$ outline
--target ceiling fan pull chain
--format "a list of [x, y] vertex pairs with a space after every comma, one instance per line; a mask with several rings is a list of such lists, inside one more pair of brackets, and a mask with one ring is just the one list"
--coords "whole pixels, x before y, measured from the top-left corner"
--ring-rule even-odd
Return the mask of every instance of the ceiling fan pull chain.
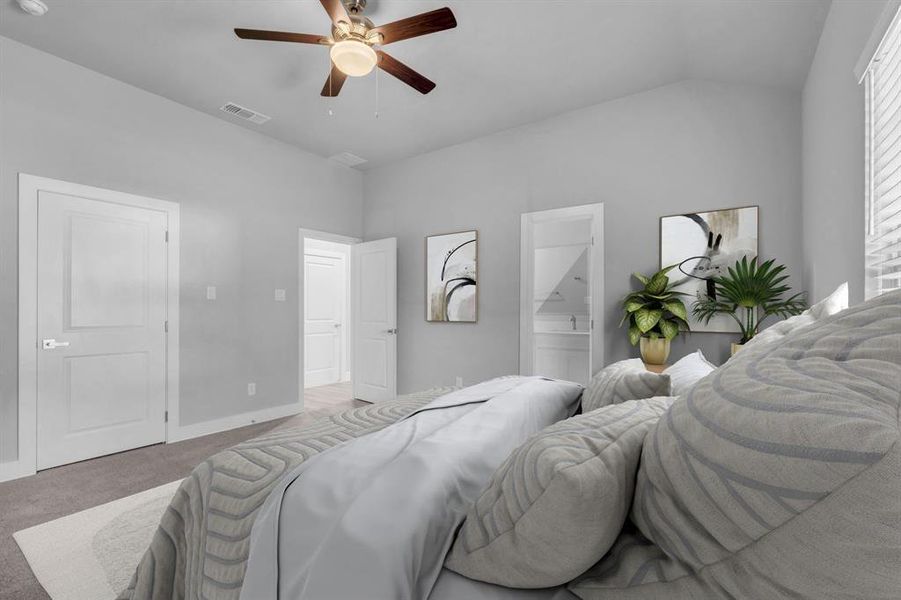
[[330, 56], [328, 56], [328, 82], [329, 88], [328, 109], [328, 113], [329, 117], [334, 116], [333, 108], [332, 108], [334, 101], [334, 96], [332, 93], [332, 80], [333, 66], [332, 61]]
[[379, 117], [379, 69], [376, 65], [376, 72], [375, 76], [376, 80], [376, 99], [375, 114], [375, 118], [378, 119]]

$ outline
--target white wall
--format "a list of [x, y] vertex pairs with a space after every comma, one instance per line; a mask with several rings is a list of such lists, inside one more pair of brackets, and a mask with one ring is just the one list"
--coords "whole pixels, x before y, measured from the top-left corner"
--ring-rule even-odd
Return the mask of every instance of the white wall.
[[854, 69], [872, 34], [875, 26], [888, 3], [883, 0], [833, 0], [803, 92], [803, 204], [803, 230], [804, 282], [814, 301], [822, 299], [844, 281], [849, 281], [852, 305], [864, 299], [865, 178], [864, 173], [864, 88], [858, 82]]
[[[397, 236], [399, 245], [398, 385], [400, 393], [439, 383], [451, 384], [456, 374], [469, 383], [492, 376], [518, 372], [519, 223], [522, 212], [604, 201], [605, 205], [607, 362], [639, 354], [629, 346], [624, 330], [617, 330], [620, 298], [629, 290], [629, 272], [657, 270], [660, 215], [757, 204], [760, 208], [761, 254], [787, 263], [795, 285], [800, 284], [801, 258], [801, 104], [798, 92], [688, 80], [458, 145], [367, 172], [364, 183], [364, 239]], [[427, 324], [424, 317], [424, 235], [477, 228], [479, 232], [479, 322], [475, 324]], [[674, 344], [674, 359], [700, 346], [712, 360], [723, 361], [733, 334], [695, 334]]]
[[[186, 425], [254, 410], [296, 402], [298, 395], [298, 226], [357, 236], [361, 235], [361, 177], [359, 173], [20, 44], [0, 36], [0, 282], [0, 460], [5, 461], [16, 457], [17, 335], [17, 173], [22, 172], [174, 201], [181, 204], [181, 424]], [[213, 303], [203, 299], [206, 285], [217, 285], [219, 298]], [[274, 303], [274, 288], [288, 289], [288, 302]], [[258, 395], [248, 399], [245, 384], [255, 380]]]

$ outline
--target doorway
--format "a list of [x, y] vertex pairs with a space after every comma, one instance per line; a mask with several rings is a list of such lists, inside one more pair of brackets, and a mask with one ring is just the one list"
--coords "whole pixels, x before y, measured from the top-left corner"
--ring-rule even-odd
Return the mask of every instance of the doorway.
[[396, 239], [390, 238], [364, 242], [357, 238], [306, 229], [299, 229], [299, 392], [304, 406], [310, 401], [310, 407], [321, 401], [333, 402], [354, 399], [372, 403], [396, 398], [397, 332]]
[[349, 397], [351, 376], [350, 352], [351, 326], [349, 315], [351, 283], [350, 269], [351, 261], [351, 244], [305, 237], [303, 258], [304, 286], [303, 318], [304, 334], [303, 368], [305, 389], [345, 384]]
[[526, 213], [521, 216], [521, 299], [520, 372], [525, 375], [539, 375], [587, 384], [591, 375], [603, 367], [603, 285], [604, 281], [603, 242], [603, 204], [589, 205]]
[[178, 413], [178, 204], [41, 177], [19, 174], [20, 263], [19, 470], [39, 470], [167, 440], [167, 413]]

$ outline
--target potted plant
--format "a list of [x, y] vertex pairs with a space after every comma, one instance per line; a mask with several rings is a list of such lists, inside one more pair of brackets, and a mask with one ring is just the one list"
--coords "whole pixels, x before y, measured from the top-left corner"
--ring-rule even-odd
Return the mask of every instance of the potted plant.
[[680, 296], [687, 295], [673, 290], [667, 273], [678, 265], [671, 265], [648, 277], [639, 273], [633, 273], [633, 277], [643, 284], [643, 288], [627, 295], [622, 302], [624, 314], [620, 326], [628, 320], [629, 326], [629, 339], [632, 345], [639, 344], [642, 358], [645, 363], [657, 365], [665, 364], [669, 354], [671, 341], [681, 333], [690, 329], [687, 319], [687, 310]]
[[693, 314], [700, 321], [708, 324], [712, 317], [718, 314], [730, 315], [738, 324], [741, 331], [741, 339], [739, 343], [732, 343], [732, 354], [757, 334], [763, 321], [770, 316], [775, 315], [783, 318], [799, 314], [807, 308], [804, 292], [798, 293], [784, 299], [782, 295], [789, 291], [790, 287], [784, 283], [788, 276], [783, 274], [786, 269], [785, 265], [775, 265], [773, 258], [758, 265], [756, 257], [749, 261], [745, 256], [732, 267], [728, 267], [728, 274], [713, 278], [715, 295], [695, 301], [693, 305]]

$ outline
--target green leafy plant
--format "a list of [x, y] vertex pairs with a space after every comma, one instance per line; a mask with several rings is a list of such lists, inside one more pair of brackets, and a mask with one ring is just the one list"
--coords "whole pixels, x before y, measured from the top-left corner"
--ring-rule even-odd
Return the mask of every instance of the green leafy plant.
[[643, 288], [627, 295], [622, 302], [624, 314], [620, 326], [629, 321], [629, 340], [633, 346], [637, 344], [641, 337], [673, 339], [683, 332], [691, 330], [687, 321], [687, 310], [680, 296], [688, 295], [673, 290], [667, 273], [678, 265], [671, 265], [648, 277], [639, 273], [633, 273], [633, 277], [642, 284]]
[[693, 313], [696, 318], [706, 324], [717, 314], [727, 314], [737, 322], [741, 330], [742, 337], [740, 343], [745, 343], [754, 337], [765, 319], [774, 315], [783, 318], [801, 313], [807, 306], [804, 292], [798, 293], [786, 298], [781, 297], [791, 288], [783, 283], [789, 278], [784, 273], [787, 268], [783, 265], [775, 265], [773, 258], [758, 265], [756, 257], [749, 261], [746, 256], [728, 268], [728, 274], [714, 278], [715, 290], [715, 298], [708, 297], [696, 300], [693, 305]]

